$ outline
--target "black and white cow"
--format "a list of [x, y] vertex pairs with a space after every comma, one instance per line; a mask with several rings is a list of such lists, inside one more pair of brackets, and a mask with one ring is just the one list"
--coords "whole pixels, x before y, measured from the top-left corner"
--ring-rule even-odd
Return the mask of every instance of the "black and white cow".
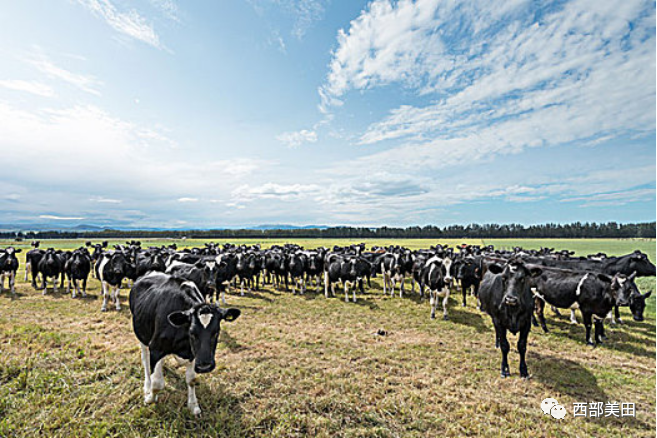
[[496, 345], [501, 348], [502, 355], [501, 376], [507, 378], [510, 374], [507, 356], [510, 348], [507, 338], [507, 330], [514, 334], [518, 334], [517, 348], [520, 356], [519, 372], [521, 377], [529, 378], [525, 357], [527, 345], [527, 340], [531, 327], [531, 319], [534, 303], [530, 279], [541, 274], [542, 270], [537, 267], [529, 269], [521, 262], [513, 261], [504, 266], [494, 263], [488, 265], [479, 290], [479, 296], [482, 310], [491, 316], [495, 328], [496, 338]]
[[437, 256], [434, 256], [426, 261], [420, 273], [420, 289], [427, 287], [429, 291], [431, 311], [431, 319], [435, 319], [435, 312], [440, 298], [442, 298], [443, 312], [443, 320], [449, 320], [447, 306], [450, 293], [450, 270], [451, 260], [448, 258], [443, 259]]
[[[76, 298], [77, 294], [82, 294], [82, 296], [86, 296], [87, 279], [91, 270], [91, 257], [86, 248], [79, 248], [73, 252], [70, 258], [66, 262], [64, 268], [65, 273], [68, 279], [67, 288], [67, 293], [71, 292], [71, 283], [73, 283], [74, 289], [73, 287], [72, 298]], [[82, 289], [80, 290], [79, 281], [82, 281]]]
[[222, 264], [225, 266], [224, 261], [218, 265], [214, 257], [211, 256], [206, 259], [202, 259], [193, 264], [189, 264], [178, 262], [173, 263], [164, 271], [168, 274], [191, 281], [195, 284], [206, 300], [213, 297], [217, 287], [217, 276]]
[[0, 292], [4, 291], [4, 279], [6, 275], [8, 278], [8, 286], [12, 295], [15, 294], [15, 279], [17, 271], [19, 267], [19, 262], [15, 254], [22, 251], [20, 248], [16, 249], [12, 246], [0, 251]]
[[143, 276], [145, 274], [149, 271], [155, 271], [164, 272], [166, 268], [165, 264], [164, 259], [161, 254], [157, 251], [150, 252], [141, 252], [137, 254], [136, 261], [136, 273], [137, 277]]
[[189, 281], [158, 272], [151, 272], [136, 281], [130, 293], [129, 300], [133, 323], [133, 330], [140, 343], [142, 364], [145, 372], [144, 389], [144, 401], [148, 404], [157, 400], [157, 393], [164, 388], [163, 359], [169, 355], [174, 355], [178, 361], [186, 366], [186, 379], [188, 390], [188, 407], [194, 415], [199, 416], [201, 412], [196, 396], [194, 384], [197, 373], [209, 373], [215, 368], [215, 354], [222, 320], [233, 321], [240, 316], [240, 310], [235, 308], [223, 309], [207, 303], [195, 284]]
[[[634, 276], [627, 277], [622, 274], [617, 274], [612, 277], [602, 273], [582, 272], [542, 267], [542, 274], [532, 279], [533, 292], [536, 296], [535, 305], [536, 313], [544, 332], [548, 332], [543, 311], [545, 302], [558, 308], [569, 308], [573, 309], [572, 319], [574, 315], [574, 309], [578, 308], [582, 314], [586, 331], [586, 344], [593, 346], [601, 342], [604, 336], [603, 319], [613, 308], [617, 302], [625, 303], [636, 287], [633, 282]], [[591, 336], [591, 330], [593, 322], [595, 326], [595, 344]], [[530, 267], [539, 265], [527, 265]]]
[[63, 274], [63, 270], [64, 266], [59, 253], [52, 248], [48, 248], [38, 262], [37, 271], [42, 277], [42, 283], [43, 295], [46, 295], [47, 289], [47, 279], [52, 277], [53, 283], [53, 288], [54, 292], [58, 291], [57, 281], [59, 276]]
[[[117, 251], [105, 253], [99, 258], [95, 266], [96, 276], [100, 280], [103, 294], [103, 303], [101, 309], [102, 312], [107, 311], [108, 298], [112, 299], [115, 305], [117, 311], [121, 309], [119, 295], [122, 282], [125, 277], [127, 272], [131, 267], [127, 256], [122, 251]], [[131, 268], [135, 269], [134, 264]], [[109, 289], [114, 288], [113, 292]]]

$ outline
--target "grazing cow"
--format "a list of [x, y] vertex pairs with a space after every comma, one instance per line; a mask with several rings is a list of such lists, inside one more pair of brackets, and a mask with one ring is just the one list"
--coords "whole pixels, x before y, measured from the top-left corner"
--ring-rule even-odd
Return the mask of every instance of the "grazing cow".
[[[628, 306], [635, 321], [640, 322], [644, 320], [643, 314], [646, 306], [645, 300], [651, 295], [652, 291], [641, 294], [634, 282], [636, 276], [635, 272], [627, 278], [628, 281], [623, 283], [628, 286], [628, 291], [623, 296], [618, 299], [616, 304], [614, 307], [614, 313], [609, 313], [608, 318], [610, 318], [612, 324], [618, 323], [621, 324], [624, 322], [620, 319], [619, 307], [624, 306]], [[624, 278], [620, 273], [619, 278]]]
[[[71, 282], [73, 282], [74, 288], [72, 294], [72, 298], [76, 298], [77, 294], [81, 292], [82, 296], [86, 297], [86, 288], [88, 276], [91, 270], [91, 257], [86, 248], [81, 248], [72, 252], [72, 256], [66, 262], [64, 268], [65, 273], [68, 279], [67, 290], [68, 294], [71, 290]], [[82, 291], [80, 291], [79, 281], [82, 281]]]
[[186, 379], [188, 390], [188, 407], [195, 416], [202, 414], [195, 393], [194, 381], [197, 373], [209, 373], [215, 368], [215, 355], [221, 320], [233, 321], [240, 316], [240, 310], [235, 308], [223, 309], [207, 303], [194, 283], [159, 272], [152, 272], [137, 280], [130, 292], [129, 301], [133, 322], [133, 330], [140, 343], [142, 364], [145, 372], [144, 389], [144, 400], [147, 404], [157, 400], [157, 392], [164, 388], [163, 365], [164, 356], [174, 354], [178, 360], [186, 365]]
[[[599, 273], [588, 273], [543, 267], [541, 274], [531, 280], [535, 297], [535, 310], [544, 333], [548, 331], [543, 312], [545, 302], [558, 308], [579, 308], [583, 318], [586, 331], [586, 344], [593, 346], [602, 342], [604, 331], [602, 324], [603, 319], [613, 308], [617, 302], [623, 303], [627, 302], [628, 298], [636, 287], [633, 282], [634, 276], [628, 277], [618, 273], [612, 277]], [[595, 344], [590, 336], [593, 321], [595, 325]], [[526, 265], [530, 268], [537, 265]]]
[[509, 367], [507, 358], [510, 347], [507, 337], [507, 330], [514, 334], [518, 334], [517, 348], [520, 356], [519, 372], [521, 377], [529, 378], [525, 357], [526, 352], [528, 335], [531, 328], [531, 317], [534, 306], [530, 278], [540, 275], [542, 271], [537, 267], [529, 269], [521, 262], [511, 261], [504, 267], [494, 263], [488, 265], [487, 271], [483, 278], [479, 291], [479, 296], [482, 310], [491, 316], [496, 331], [496, 345], [501, 348], [502, 356], [501, 375], [504, 379], [510, 375]]
[[42, 278], [42, 283], [43, 295], [46, 295], [47, 289], [47, 278], [53, 278], [53, 288], [54, 292], [58, 292], [57, 283], [57, 277], [63, 273], [63, 263], [58, 253], [52, 248], [48, 248], [39, 261], [37, 268], [37, 272], [41, 274]]
[[[117, 311], [121, 309], [119, 295], [122, 281], [126, 277], [126, 273], [131, 266], [126, 255], [120, 251], [114, 251], [116, 252], [103, 254], [96, 264], [95, 269], [97, 277], [101, 282], [103, 297], [103, 303], [101, 309], [102, 312], [107, 311], [107, 306], [108, 298], [111, 297], [115, 305]], [[114, 289], [113, 293], [109, 290], [112, 286]]]
[[4, 279], [6, 274], [8, 277], [8, 285], [12, 295], [15, 294], [15, 281], [16, 273], [19, 267], [19, 262], [15, 254], [23, 251], [20, 249], [16, 249], [13, 247], [8, 247], [0, 252], [0, 292], [4, 291]]

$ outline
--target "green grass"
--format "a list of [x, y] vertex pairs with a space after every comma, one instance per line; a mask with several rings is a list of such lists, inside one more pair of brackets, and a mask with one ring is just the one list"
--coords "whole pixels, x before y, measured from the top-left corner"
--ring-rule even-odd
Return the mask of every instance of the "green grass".
[[[127, 291], [122, 292], [124, 311], [100, 314], [99, 282], [90, 280], [89, 299], [72, 299], [62, 293], [43, 296], [22, 281], [23, 269], [21, 265], [16, 299], [7, 292], [0, 294], [0, 436], [103, 436], [232, 436], [343, 436], [347, 437], [446, 436], [655, 436], [655, 298], [650, 298], [645, 322], [608, 328], [608, 342], [595, 350], [584, 346], [584, 326], [573, 326], [548, 312], [549, 335], [534, 329], [529, 338], [528, 365], [533, 378], [527, 382], [518, 377], [515, 344], [510, 355], [512, 378], [499, 378], [500, 353], [496, 350], [490, 318], [476, 310], [472, 298], [465, 309], [453, 298], [450, 303], [450, 321], [429, 320], [429, 304], [410, 292], [405, 298], [383, 296], [378, 283], [355, 303], [345, 303], [342, 294], [328, 300], [311, 290], [303, 297], [267, 288], [242, 297], [229, 293], [228, 302], [244, 312], [235, 323], [224, 323], [217, 355], [218, 370], [200, 377], [197, 393], [204, 414], [198, 421], [187, 411], [184, 372], [168, 360], [165, 369], [166, 387], [157, 405], [142, 405], [143, 373], [127, 307]], [[485, 240], [499, 247], [552, 247], [574, 249], [580, 254], [602, 251], [615, 255], [641, 249], [655, 261], [655, 240]], [[637, 403], [637, 418], [572, 418], [572, 402], [613, 401]], [[562, 422], [543, 415], [539, 408], [542, 398], [554, 396], [570, 413]], [[427, 247], [435, 240], [367, 241], [367, 245], [399, 243], [412, 248]], [[297, 241], [308, 247], [346, 243], [346, 239]], [[80, 246], [81, 241], [52, 241], [42, 245], [68, 249]], [[654, 278], [639, 280], [642, 290], [654, 289]], [[389, 333], [385, 337], [372, 335], [380, 327]], [[632, 321], [627, 309], [622, 310], [625, 321]]]

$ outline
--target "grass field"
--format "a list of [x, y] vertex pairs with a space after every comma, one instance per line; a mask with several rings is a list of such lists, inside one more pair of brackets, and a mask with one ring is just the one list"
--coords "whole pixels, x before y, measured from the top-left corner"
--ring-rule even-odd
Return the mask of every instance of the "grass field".
[[[230, 293], [227, 301], [244, 312], [236, 322], [224, 324], [217, 353], [217, 371], [200, 377], [197, 394], [204, 415], [197, 420], [187, 411], [184, 372], [169, 358], [165, 367], [166, 387], [157, 405], [144, 406], [142, 392], [143, 376], [138, 345], [132, 331], [126, 291], [121, 292], [125, 310], [100, 313], [99, 282], [91, 279], [88, 299], [73, 299], [63, 293], [43, 295], [23, 281], [23, 250], [15, 299], [6, 291], [0, 295], [0, 437], [60, 436], [64, 437], [187, 436], [368, 436], [376, 437], [492, 436], [515, 437], [590, 436], [655, 437], [655, 296], [649, 298], [645, 322], [633, 322], [627, 309], [621, 309], [626, 325], [607, 328], [609, 340], [595, 350], [584, 345], [584, 326], [570, 326], [566, 317], [558, 318], [547, 311], [550, 334], [534, 329], [530, 335], [527, 359], [532, 380], [519, 379], [515, 337], [511, 336], [511, 379], [499, 378], [500, 353], [495, 348], [491, 319], [477, 310], [472, 298], [464, 309], [452, 295], [449, 321], [429, 320], [429, 302], [421, 302], [417, 293], [402, 298], [383, 296], [379, 281], [355, 303], [345, 303], [342, 294], [328, 300], [312, 291], [301, 297], [268, 288], [242, 296]], [[599, 252], [622, 254], [641, 248], [655, 262], [655, 240], [485, 240], [499, 247], [550, 247], [574, 249], [579, 254]], [[573, 402], [635, 402], [637, 418], [573, 418]], [[559, 421], [543, 414], [538, 406], [545, 397], [554, 397], [568, 410], [568, 417]], [[412, 248], [427, 247], [436, 240], [368, 241], [368, 245], [397, 243]], [[75, 248], [83, 243], [71, 240], [42, 242], [42, 247]], [[309, 240], [296, 242], [309, 247], [348, 243], [344, 240]], [[641, 291], [655, 290], [655, 278], [639, 280]], [[386, 336], [373, 335], [379, 328], [388, 331]], [[178, 245], [192, 246], [198, 243], [188, 240]], [[143, 242], [144, 246], [172, 241]], [[0, 241], [0, 248], [10, 244], [15, 242]]]

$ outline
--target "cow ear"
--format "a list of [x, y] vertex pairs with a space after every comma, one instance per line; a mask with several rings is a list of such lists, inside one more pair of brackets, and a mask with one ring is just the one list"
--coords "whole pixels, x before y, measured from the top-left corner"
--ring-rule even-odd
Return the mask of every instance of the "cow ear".
[[599, 280], [600, 280], [606, 283], [612, 283], [612, 281], [613, 279], [607, 275], [603, 274], [598, 274], [597, 276]]
[[499, 274], [503, 272], [504, 268], [500, 265], [496, 263], [494, 263], [488, 266], [488, 270], [494, 274]]
[[195, 263], [195, 267], [199, 268], [199, 269], [204, 267], [205, 263], [201, 260], [199, 260]]
[[530, 276], [535, 277], [537, 277], [541, 275], [543, 271], [542, 269], [537, 267], [534, 267], [529, 269]]
[[13, 252], [18, 253], [22, 252], [22, 250], [20, 247], [19, 249], [14, 249], [16, 250]]
[[652, 291], [648, 291], [647, 293], [643, 294], [643, 298], [646, 299], [650, 297], [652, 293]]
[[175, 327], [180, 327], [189, 324], [191, 321], [191, 314], [189, 310], [187, 311], [178, 311], [170, 313], [167, 317], [170, 324]]
[[628, 280], [633, 281], [636, 277], [637, 273], [635, 270], [628, 278]]
[[220, 309], [222, 313], [222, 316], [225, 320], [229, 322], [233, 321], [238, 318], [241, 314], [241, 310], [234, 308], [229, 308], [227, 309]]

